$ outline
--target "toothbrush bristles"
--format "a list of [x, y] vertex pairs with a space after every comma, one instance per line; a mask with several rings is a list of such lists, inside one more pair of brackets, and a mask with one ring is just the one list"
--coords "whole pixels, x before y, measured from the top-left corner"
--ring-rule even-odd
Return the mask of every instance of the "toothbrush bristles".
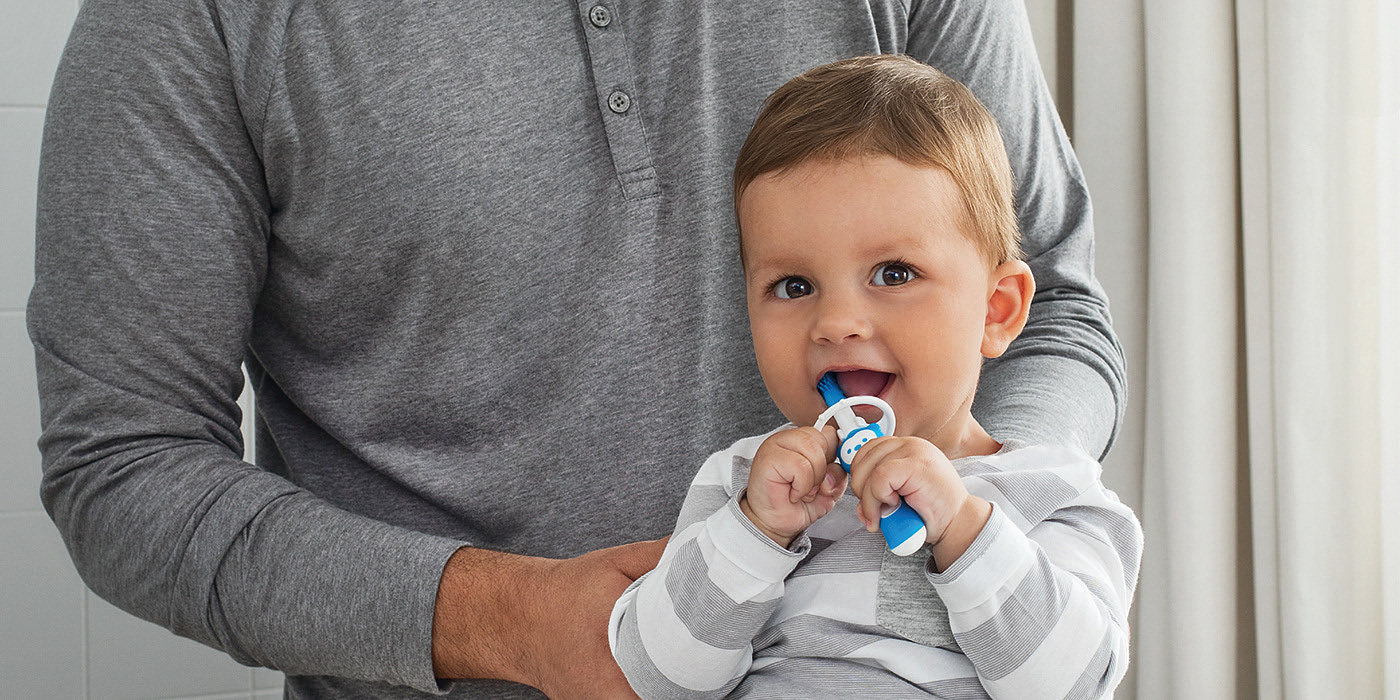
[[846, 397], [832, 373], [825, 373], [818, 382], [817, 389], [822, 395], [824, 400], [828, 406], [834, 405], [838, 402]]

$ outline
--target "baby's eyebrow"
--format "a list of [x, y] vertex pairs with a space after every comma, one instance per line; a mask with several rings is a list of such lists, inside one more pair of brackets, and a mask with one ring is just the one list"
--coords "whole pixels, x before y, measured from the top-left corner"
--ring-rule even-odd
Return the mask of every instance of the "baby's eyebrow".
[[800, 256], [785, 255], [776, 257], [758, 258], [750, 255], [746, 261], [745, 270], [745, 276], [766, 276], [783, 272], [800, 270], [810, 265]]
[[901, 232], [897, 238], [892, 239], [886, 238], [878, 243], [858, 248], [859, 254], [866, 257], [896, 257], [900, 255], [907, 254], [930, 252], [936, 248], [935, 244], [936, 234], [932, 232], [923, 230]]

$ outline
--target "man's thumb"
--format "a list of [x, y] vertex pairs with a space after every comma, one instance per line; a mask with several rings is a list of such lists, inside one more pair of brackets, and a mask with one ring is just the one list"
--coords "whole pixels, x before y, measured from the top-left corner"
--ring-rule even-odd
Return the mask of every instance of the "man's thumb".
[[614, 560], [619, 569], [631, 580], [635, 580], [656, 566], [670, 537], [665, 537], [657, 540], [638, 542], [618, 547], [618, 555]]

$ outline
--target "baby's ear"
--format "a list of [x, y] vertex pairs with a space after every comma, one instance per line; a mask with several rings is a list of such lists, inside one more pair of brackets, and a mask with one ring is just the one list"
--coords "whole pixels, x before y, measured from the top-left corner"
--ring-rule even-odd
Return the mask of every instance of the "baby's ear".
[[1031, 271], [1027, 264], [1020, 260], [1012, 260], [995, 267], [989, 278], [992, 284], [989, 291], [981, 352], [987, 358], [999, 357], [1023, 329], [1027, 321], [1031, 301], [1035, 291], [1035, 282]]

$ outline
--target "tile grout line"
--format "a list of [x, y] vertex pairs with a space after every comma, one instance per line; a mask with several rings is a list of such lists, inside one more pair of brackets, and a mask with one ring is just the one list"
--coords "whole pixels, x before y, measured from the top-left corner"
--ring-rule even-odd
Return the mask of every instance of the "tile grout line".
[[82, 597], [81, 603], [82, 617], [81, 629], [82, 633], [82, 673], [84, 686], [84, 700], [91, 700], [90, 651], [88, 628], [89, 624], [89, 603], [86, 584], [80, 584], [80, 590]]

